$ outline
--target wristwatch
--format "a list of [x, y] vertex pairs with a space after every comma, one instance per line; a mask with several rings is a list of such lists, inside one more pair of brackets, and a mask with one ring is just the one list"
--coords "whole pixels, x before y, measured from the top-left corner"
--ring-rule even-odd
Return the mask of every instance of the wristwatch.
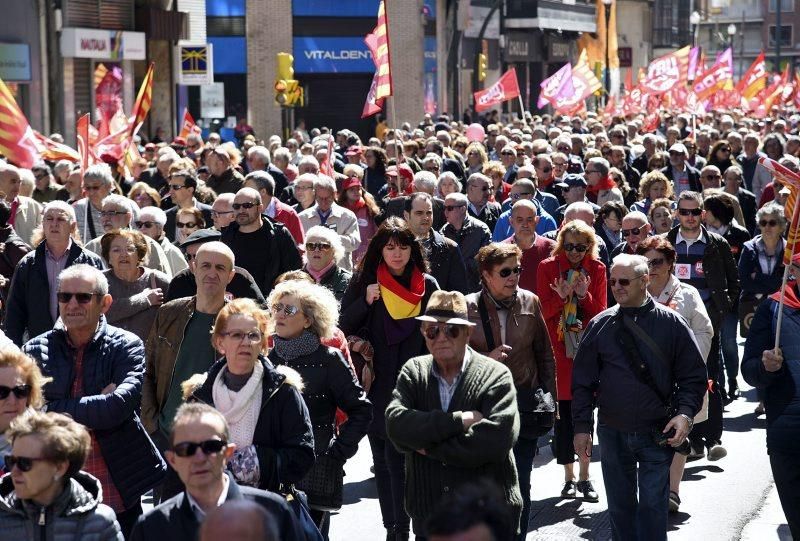
[[689, 417], [688, 415], [680, 413], [679, 416], [684, 417], [687, 421], [689, 425], [687, 433], [692, 431], [693, 426], [693, 422], [694, 424], [693, 418]]

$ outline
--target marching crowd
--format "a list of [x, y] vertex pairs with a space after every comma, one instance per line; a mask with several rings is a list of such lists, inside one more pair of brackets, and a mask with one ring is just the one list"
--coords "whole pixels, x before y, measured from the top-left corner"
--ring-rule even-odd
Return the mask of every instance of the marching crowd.
[[[715, 111], [698, 118], [665, 114], [656, 133], [642, 133], [642, 118], [531, 116], [502, 123], [467, 124], [442, 117], [386, 130], [365, 142], [350, 130], [298, 129], [287, 139], [242, 133], [238, 141], [224, 143], [216, 133], [145, 144], [129, 176], [113, 164], [40, 163], [28, 170], [0, 161], [0, 470], [0, 536], [12, 539], [328, 539], [331, 513], [342, 508], [344, 464], [368, 438], [386, 540], [525, 539], [530, 521], [532, 470], [540, 439], [552, 437], [554, 456], [565, 472], [560, 497], [598, 502], [589, 467], [596, 435], [614, 539], [666, 539], [668, 513], [678, 511], [686, 461], [725, 459], [723, 407], [739, 397], [738, 375], [758, 389], [757, 415], [766, 415], [769, 460], [790, 530], [800, 540], [800, 288], [800, 253], [784, 260], [795, 193], [758, 160], [766, 157], [800, 175], [800, 114], [759, 120]], [[142, 499], [148, 493], [157, 505], [143, 514]], [[780, 343], [774, 343], [782, 301]], [[742, 359], [738, 338], [747, 338]]]

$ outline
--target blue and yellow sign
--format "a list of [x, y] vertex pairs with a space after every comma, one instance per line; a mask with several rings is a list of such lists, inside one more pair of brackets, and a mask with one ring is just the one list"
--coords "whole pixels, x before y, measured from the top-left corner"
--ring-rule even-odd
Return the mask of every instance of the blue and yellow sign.
[[213, 44], [204, 44], [180, 45], [176, 46], [176, 55], [177, 83], [183, 85], [205, 85], [213, 82]]

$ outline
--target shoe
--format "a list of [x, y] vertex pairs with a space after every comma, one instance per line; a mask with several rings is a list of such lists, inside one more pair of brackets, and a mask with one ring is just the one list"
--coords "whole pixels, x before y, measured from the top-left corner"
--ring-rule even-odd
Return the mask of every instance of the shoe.
[[728, 395], [729, 399], [732, 401], [740, 397], [741, 395], [738, 385], [735, 384], [729, 388]]
[[756, 408], [755, 408], [754, 412], [757, 416], [764, 415], [765, 413], [765, 408], [763, 402], [760, 402]]
[[727, 456], [727, 450], [720, 444], [715, 444], [709, 449], [708, 454], [708, 461], [714, 461], [718, 460]]
[[677, 513], [680, 505], [681, 501], [678, 494], [674, 491], [670, 491], [669, 496], [669, 512], [673, 513]]
[[564, 486], [561, 492], [561, 498], [576, 498], [577, 493], [576, 492], [576, 483], [573, 481], [567, 481]]
[[395, 533], [395, 541], [409, 541], [409, 531], [403, 530], [397, 530]]
[[705, 457], [705, 450], [701, 447], [696, 447], [692, 444], [690, 453], [687, 456], [687, 462], [699, 460]]
[[585, 501], [595, 503], [599, 501], [599, 497], [597, 493], [594, 489], [592, 483], [588, 480], [583, 481], [579, 481], [577, 484], [577, 489], [582, 495], [582, 499]]

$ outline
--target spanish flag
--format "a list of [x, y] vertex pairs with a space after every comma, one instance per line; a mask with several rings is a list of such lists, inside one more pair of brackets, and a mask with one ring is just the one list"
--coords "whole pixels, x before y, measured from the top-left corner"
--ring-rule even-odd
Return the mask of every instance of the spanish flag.
[[377, 276], [380, 287], [381, 298], [392, 319], [398, 320], [416, 317], [421, 313], [422, 300], [425, 290], [424, 274], [414, 267], [411, 278], [410, 288], [406, 288], [398, 282], [390, 272], [386, 264], [382, 262], [378, 267]]

